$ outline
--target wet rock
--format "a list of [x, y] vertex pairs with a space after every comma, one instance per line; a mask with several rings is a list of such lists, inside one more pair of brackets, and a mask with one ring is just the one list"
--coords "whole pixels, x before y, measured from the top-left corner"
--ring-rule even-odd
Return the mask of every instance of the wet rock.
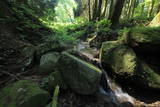
[[61, 73], [64, 80], [67, 85], [76, 92], [78, 93], [87, 95], [95, 93], [98, 89], [100, 81], [100, 80], [102, 73], [103, 72], [94, 66], [86, 62], [79, 59], [74, 56], [67, 53], [63, 53], [61, 56], [61, 57], [58, 62], [59, 63], [58, 68], [58, 69]]
[[56, 71], [54, 72], [53, 72], [48, 76], [42, 79], [42, 84], [41, 82], [42, 87], [49, 91], [49, 92], [53, 92], [54, 89], [57, 85], [64, 89], [68, 88], [67, 87], [63, 80], [61, 76], [61, 73], [57, 71]]
[[100, 56], [101, 60], [102, 63], [110, 68], [114, 73], [125, 77], [126, 79], [129, 75], [130, 77], [134, 75], [134, 73], [137, 69], [137, 58], [135, 53], [132, 49], [127, 46], [123, 44], [121, 44], [116, 41], [111, 41], [103, 43], [101, 50]]
[[134, 28], [131, 30], [128, 38], [129, 44], [132, 48], [138, 52], [145, 53], [145, 54], [148, 53], [154, 53], [155, 55], [155, 52], [158, 53], [160, 52], [160, 27], [145, 27], [147, 28], [141, 27], [137, 27], [139, 28]]
[[118, 44], [117, 41], [108, 41], [110, 42], [105, 42], [102, 46], [101, 53], [100, 58], [101, 56], [101, 61], [106, 70], [111, 72], [111, 74], [115, 76], [118, 80], [125, 82], [133, 86], [136, 86], [137, 89], [141, 88], [146, 89], [160, 89], [160, 75], [154, 71], [151, 67], [144, 62], [137, 58], [136, 54], [131, 48], [124, 44]]
[[49, 93], [39, 88], [38, 85], [35, 84], [28, 80], [21, 80], [19, 81], [14, 83], [7, 86], [1, 90], [0, 95], [0, 106], [3, 107], [44, 107], [42, 106], [46, 105], [47, 101], [48, 101], [50, 96]]
[[60, 54], [56, 52], [50, 52], [48, 53], [47, 53], [41, 56], [39, 68], [39, 73], [42, 74], [48, 74], [55, 71], [56, 69], [56, 65], [60, 56]]
[[36, 47], [30, 44], [27, 44], [23, 43], [22, 47], [19, 48], [20, 54], [21, 52], [22, 57], [25, 57], [23, 58], [24, 60], [24, 66], [26, 67], [33, 66], [34, 62], [34, 55], [36, 51]]
[[37, 49], [37, 55], [40, 56], [50, 51], [60, 52], [66, 49], [66, 46], [64, 44], [60, 43], [57, 41], [49, 41], [45, 43], [38, 46]]
[[140, 61], [139, 68], [140, 69], [136, 72], [135, 73], [137, 77], [136, 81], [135, 79], [135, 85], [136, 83], [139, 87], [149, 89], [158, 89], [159, 91], [160, 87], [160, 75], [153, 70], [149, 65], [142, 61]]

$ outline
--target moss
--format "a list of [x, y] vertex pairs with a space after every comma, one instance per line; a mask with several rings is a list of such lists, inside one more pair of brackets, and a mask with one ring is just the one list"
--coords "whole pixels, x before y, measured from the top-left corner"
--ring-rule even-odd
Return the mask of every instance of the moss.
[[[72, 89], [76, 92], [78, 93], [87, 95], [95, 93], [98, 89], [99, 84], [102, 72], [101, 70], [90, 64], [77, 58], [74, 56], [67, 53], [63, 53], [59, 61], [58, 69], [61, 73], [65, 83]], [[64, 66], [61, 66], [62, 65]]]
[[103, 63], [106, 59], [107, 61], [106, 56], [107, 55], [111, 52], [113, 51], [111, 50], [113, 50], [122, 43], [118, 42], [120, 41], [106, 41], [108, 42], [103, 42], [102, 46], [100, 50], [100, 58]]
[[49, 92], [53, 92], [53, 91], [58, 84], [61, 88], [66, 89], [67, 87], [63, 80], [63, 79], [60, 72], [56, 71], [54, 72], [53, 72], [48, 76], [44, 78], [43, 79], [41, 84], [43, 88], [49, 91]]
[[102, 45], [101, 54], [100, 58], [101, 58], [102, 63], [106, 64], [106, 65], [111, 67], [113, 70], [113, 72], [119, 75], [124, 76], [133, 76], [135, 71], [137, 70], [137, 59], [136, 55], [132, 49], [127, 46], [123, 44], [121, 44], [117, 41], [111, 41], [107, 42]]
[[0, 106], [3, 107], [33, 107], [44, 106], [47, 102], [49, 98], [49, 94], [45, 91], [39, 88], [38, 87], [37, 85], [28, 80], [22, 80], [20, 81], [19, 81], [13, 84], [8, 85], [8, 86], [1, 90], [0, 97]]
[[[138, 76], [140, 81], [138, 82], [143, 83], [144, 86], [154, 89], [160, 89], [160, 75], [155, 72], [154, 71], [151, 67], [150, 69], [150, 66], [145, 63], [146, 62], [140, 61], [140, 69], [136, 72], [135, 72], [137, 76]], [[141, 83], [140, 85], [142, 85]]]
[[68, 54], [69, 53], [65, 53], [63, 54], [78, 62], [82, 64], [83, 65], [85, 65], [94, 70], [97, 72], [101, 73], [101, 70], [89, 63], [81, 60], [72, 55]]
[[50, 74], [50, 73], [55, 71], [56, 70], [56, 66], [59, 58], [60, 56], [60, 54], [56, 52], [49, 52], [49, 53], [42, 55], [40, 61], [39, 70], [39, 74]]
[[131, 34], [131, 39], [132, 39], [139, 43], [143, 43], [156, 44], [160, 44], [159, 40], [160, 42], [160, 35], [159, 37], [160, 33], [160, 27], [136, 27], [138, 28], [133, 28], [131, 31], [130, 36]]

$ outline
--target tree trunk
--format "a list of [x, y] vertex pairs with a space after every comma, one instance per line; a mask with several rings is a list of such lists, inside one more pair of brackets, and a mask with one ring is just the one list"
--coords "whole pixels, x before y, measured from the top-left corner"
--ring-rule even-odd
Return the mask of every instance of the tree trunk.
[[157, 13], [159, 13], [160, 9], [160, 1], [157, 8]]
[[105, 0], [105, 6], [104, 10], [102, 14], [103, 19], [104, 18], [106, 14], [108, 2], [108, 0]]
[[132, 6], [132, 10], [130, 18], [131, 17], [135, 16], [134, 15], [135, 8], [136, 0], [133, 0]]
[[88, 9], [89, 21], [91, 21], [91, 4], [90, 0], [88, 0]]
[[132, 0], [130, 0], [127, 13], [127, 18], [131, 17], [130, 16], [131, 10]]
[[114, 8], [113, 15], [111, 16], [111, 20], [112, 26], [113, 28], [117, 26], [119, 22], [119, 20], [122, 10], [124, 3], [125, 0], [117, 0], [117, 1]]
[[152, 0], [150, 6], [148, 13], [148, 18], [150, 18], [152, 14], [153, 9], [155, 2], [155, 0]]
[[128, 10], [128, 17], [129, 19], [132, 15], [133, 10], [134, 12], [134, 7], [136, 0], [130, 0], [130, 2]]
[[129, 5], [128, 1], [130, 0], [125, 0], [124, 5], [122, 11], [122, 18], [124, 18], [128, 15], [125, 13], [127, 13]]
[[112, 15], [114, 10], [114, 1], [116, 0], [111, 0], [110, 2], [110, 6], [108, 19], [111, 20]]
[[92, 21], [95, 21], [96, 20], [97, 12], [98, 5], [96, 4], [98, 4], [98, 0], [95, 0], [93, 10], [93, 14]]
[[141, 7], [141, 11], [140, 16], [142, 17], [143, 16], [145, 4], [143, 3]]
[[101, 19], [101, 15], [102, 5], [102, 0], [99, 0], [99, 3], [97, 13], [97, 17], [96, 17], [98, 21]]

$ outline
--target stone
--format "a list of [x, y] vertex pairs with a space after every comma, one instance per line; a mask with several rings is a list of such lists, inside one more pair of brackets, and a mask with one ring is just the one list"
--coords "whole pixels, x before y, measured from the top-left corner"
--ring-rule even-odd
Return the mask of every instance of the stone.
[[48, 92], [43, 90], [38, 87], [38, 85], [29, 80], [22, 80], [18, 81], [14, 83], [7, 86], [0, 91], [0, 107], [41, 107], [45, 106], [48, 101], [50, 97], [49, 93]]
[[135, 53], [132, 49], [127, 46], [126, 45], [117, 43], [117, 41], [111, 41], [103, 43], [101, 50], [100, 57], [102, 64], [107, 66], [107, 67], [111, 68], [114, 73], [118, 75], [121, 75], [125, 77], [133, 76], [135, 71], [137, 70], [137, 58]]
[[39, 68], [39, 73], [42, 74], [48, 74], [55, 71], [56, 69], [56, 65], [60, 56], [61, 55], [57, 52], [50, 52], [48, 53], [47, 53], [41, 56]]
[[65, 52], [65, 53], [62, 54], [61, 57], [58, 62], [58, 69], [61, 73], [64, 81], [71, 89], [80, 94], [87, 95], [93, 94], [98, 90], [101, 77], [102, 73], [102, 71], [96, 67], [91, 64], [88, 63], [76, 57]]

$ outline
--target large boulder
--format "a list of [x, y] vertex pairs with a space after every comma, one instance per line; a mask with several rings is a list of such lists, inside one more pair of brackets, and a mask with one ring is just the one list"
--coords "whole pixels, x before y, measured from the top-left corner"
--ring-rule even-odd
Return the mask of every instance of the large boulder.
[[136, 78], [134, 78], [135, 82], [135, 84], [139, 86], [140, 87], [147, 89], [156, 89], [160, 90], [160, 75], [154, 71], [154, 69], [152, 68], [147, 64], [143, 61], [139, 61], [140, 63], [139, 62], [139, 67], [138, 71], [135, 72]]
[[129, 47], [125, 44], [121, 43], [121, 44], [117, 41], [111, 41], [103, 43], [100, 55], [101, 60], [103, 67], [105, 67], [106, 70], [111, 72], [112, 75], [117, 79], [124, 83], [125, 82], [133, 86], [138, 86], [138, 88], [149, 89], [160, 89], [160, 76], [157, 72], [144, 62], [137, 58], [137, 57], [134, 51]]
[[21, 42], [21, 46], [19, 48], [19, 52], [20, 52], [22, 56], [20, 57], [23, 57], [23, 61], [25, 62], [23, 62], [25, 67], [31, 67], [35, 64], [34, 59], [35, 56], [34, 55], [36, 52], [36, 47], [30, 44], [25, 43]]
[[100, 57], [102, 63], [111, 69], [112, 69], [113, 72], [119, 75], [121, 75], [125, 77], [129, 76], [133, 76], [135, 71], [137, 70], [137, 59], [136, 55], [132, 49], [127, 46], [123, 44], [121, 44], [117, 41], [111, 41], [103, 43], [101, 50]]
[[79, 59], [74, 56], [67, 53], [63, 53], [61, 56], [61, 57], [58, 62], [59, 62], [58, 70], [60, 71], [65, 82], [68, 86], [76, 92], [82, 94], [87, 95], [95, 93], [98, 90], [101, 77], [102, 73], [102, 71], [94, 66], [86, 62]]
[[153, 53], [157, 52], [156, 53], [160, 52], [160, 27], [139, 27], [135, 28], [131, 29], [131, 30], [128, 36], [129, 45], [138, 52], [149, 53]]
[[51, 52], [47, 53], [41, 56], [39, 68], [39, 73], [42, 74], [48, 74], [56, 70], [56, 65], [60, 56], [60, 54], [56, 52]]
[[50, 73], [50, 75], [46, 77], [43, 78], [41, 83], [42, 87], [50, 92], [54, 92], [53, 91], [57, 85], [61, 87], [62, 89], [66, 89], [67, 87], [63, 80], [63, 79], [60, 72], [59, 71], [55, 71], [55, 72]]
[[37, 84], [32, 83], [32, 81], [26, 80], [21, 80], [19, 81], [14, 83], [7, 86], [0, 91], [0, 107], [41, 107], [45, 106], [50, 97], [49, 93], [39, 88]]

